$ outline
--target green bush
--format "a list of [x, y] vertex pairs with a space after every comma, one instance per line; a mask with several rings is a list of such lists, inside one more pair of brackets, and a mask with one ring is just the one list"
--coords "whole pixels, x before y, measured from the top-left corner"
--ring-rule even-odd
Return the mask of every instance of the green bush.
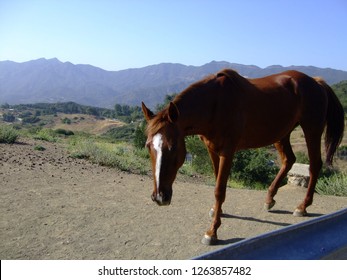
[[260, 148], [258, 149], [241, 151], [235, 154], [231, 175], [232, 178], [243, 183], [250, 188], [266, 188], [273, 180], [279, 170], [278, 166], [275, 163], [275, 158], [273, 154], [266, 148]]
[[296, 158], [296, 163], [309, 164], [309, 159], [307, 154], [303, 152], [299, 152], [301, 151], [298, 152], [295, 154]]
[[14, 115], [10, 114], [8, 114], [4, 113], [3, 116], [3, 121], [8, 122], [14, 122], [15, 120], [16, 119]]
[[45, 151], [46, 149], [46, 148], [40, 145], [36, 145], [34, 148], [34, 150], [41, 151]]
[[200, 174], [212, 175], [213, 173], [213, 167], [207, 150], [204, 144], [200, 139], [198, 136], [190, 136], [186, 138], [186, 148], [188, 153], [192, 154], [193, 159], [192, 162], [192, 166], [195, 171]]
[[146, 123], [144, 120], [136, 129], [135, 131], [134, 142], [135, 147], [139, 149], [143, 149], [145, 146], [147, 138], [145, 134], [146, 124]]
[[136, 127], [135, 129], [135, 124], [129, 124], [131, 125], [126, 125], [118, 127], [113, 128], [108, 131], [102, 135], [104, 137], [109, 140], [114, 141], [132, 141], [134, 138]]
[[60, 128], [53, 131], [57, 134], [68, 136], [74, 135], [74, 132], [70, 130], [60, 129]]
[[49, 142], [56, 142], [57, 140], [56, 134], [53, 130], [49, 129], [41, 129], [32, 137], [37, 140], [41, 140]]
[[72, 123], [71, 119], [70, 119], [66, 117], [65, 118], [61, 120], [63, 124], [71, 124]]
[[[266, 148], [262, 148], [258, 149], [241, 151], [235, 154], [231, 171], [231, 179], [241, 183], [250, 188], [261, 189], [267, 187], [273, 180], [279, 169], [275, 162], [276, 157]], [[196, 136], [186, 137], [186, 147], [188, 152], [192, 154], [193, 158], [192, 165], [193, 169], [200, 174], [211, 175], [213, 174], [213, 167], [209, 155], [203, 142]]]
[[347, 173], [334, 172], [332, 175], [319, 178], [319, 179], [316, 185], [316, 189], [317, 193], [326, 195], [343, 196], [347, 196]]
[[12, 144], [15, 143], [19, 136], [18, 132], [11, 126], [3, 125], [4, 126], [0, 126], [0, 143]]
[[39, 122], [41, 119], [35, 116], [29, 116], [22, 119], [23, 124], [24, 123], [29, 124], [33, 124]]

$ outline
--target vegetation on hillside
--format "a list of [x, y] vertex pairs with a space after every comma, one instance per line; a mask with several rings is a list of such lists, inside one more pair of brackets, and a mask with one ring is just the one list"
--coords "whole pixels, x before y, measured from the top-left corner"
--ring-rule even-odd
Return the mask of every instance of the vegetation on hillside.
[[15, 143], [17, 140], [19, 136], [19, 135], [18, 131], [13, 128], [12, 126], [4, 125], [0, 125], [0, 143], [11, 144]]
[[149, 157], [145, 150], [136, 149], [134, 146], [126, 142], [114, 143], [105, 142], [100, 139], [87, 138], [79, 136], [70, 138], [69, 143], [69, 149], [71, 153], [71, 157], [80, 158], [84, 158], [101, 165], [117, 168], [124, 171], [140, 174], [149, 174], [150, 170], [150, 166]]
[[342, 81], [338, 83], [333, 85], [332, 88], [336, 94], [342, 104], [342, 105], [344, 109], [345, 113], [347, 113], [347, 79], [346, 81]]
[[140, 106], [133, 106], [116, 104], [114, 109], [109, 109], [82, 105], [72, 102], [66, 102], [62, 103], [44, 103], [28, 104], [14, 105], [4, 104], [0, 106], [0, 108], [7, 110], [9, 112], [3, 114], [3, 120], [9, 122], [13, 122], [18, 119], [25, 123], [35, 123], [39, 122], [41, 116], [51, 115], [55, 115], [59, 113], [72, 114], [83, 114], [95, 116], [101, 118], [119, 119], [124, 122], [129, 123], [136, 121], [142, 118], [142, 112]]
[[[0, 126], [0, 143], [14, 143], [22, 135], [49, 142], [67, 141], [69, 148], [72, 157], [85, 158], [99, 164], [118, 168], [125, 171], [143, 174], [151, 174], [148, 151], [144, 148], [146, 140], [145, 129], [146, 124], [143, 119], [140, 107], [134, 107], [116, 104], [113, 110], [80, 105], [72, 102], [67, 103], [43, 104], [35, 104], [11, 106], [7, 104], [2, 105], [2, 116], [1, 120], [8, 124]], [[266, 188], [271, 182], [278, 171], [279, 165], [276, 151], [271, 147], [238, 152], [235, 156], [229, 184], [251, 188]], [[44, 116], [62, 114], [86, 114], [101, 118], [114, 118], [123, 120], [127, 125], [113, 128], [103, 134], [98, 136], [79, 132], [79, 133], [66, 129], [48, 129], [42, 120]], [[213, 178], [213, 169], [206, 149], [202, 141], [196, 136], [186, 137], [187, 152], [191, 155], [192, 160], [185, 163], [179, 172], [189, 176], [197, 174]], [[335, 170], [334, 172], [323, 171], [317, 185], [317, 192], [326, 194], [347, 196], [347, 176], [346, 171]], [[332, 86], [346, 110], [347, 106], [347, 81]], [[156, 106], [156, 111], [160, 110], [175, 98], [175, 94], [165, 96], [164, 102]], [[306, 152], [296, 152], [297, 162], [308, 163]], [[347, 154], [345, 145], [339, 148], [339, 155]], [[65, 117], [60, 121], [69, 126], [71, 118]], [[22, 122], [18, 123], [19, 118]]]

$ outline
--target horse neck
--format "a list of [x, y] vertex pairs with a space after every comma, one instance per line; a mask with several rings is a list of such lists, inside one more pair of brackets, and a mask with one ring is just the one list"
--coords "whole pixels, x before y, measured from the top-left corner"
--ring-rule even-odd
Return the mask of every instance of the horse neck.
[[183, 99], [176, 103], [176, 105], [179, 109], [180, 115], [178, 119], [178, 124], [183, 132], [184, 136], [195, 135], [205, 135], [208, 133], [210, 125], [210, 120], [208, 119], [211, 114], [208, 113], [211, 109], [212, 100], [209, 102], [203, 102], [203, 100], [199, 100], [198, 102], [191, 100], [187, 99]]

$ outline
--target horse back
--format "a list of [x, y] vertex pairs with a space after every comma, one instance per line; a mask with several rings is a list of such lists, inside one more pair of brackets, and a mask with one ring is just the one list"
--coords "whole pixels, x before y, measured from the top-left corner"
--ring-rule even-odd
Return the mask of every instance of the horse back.
[[301, 113], [297, 117], [313, 113], [313, 111], [319, 111], [319, 114], [322, 114], [322, 110], [326, 107], [327, 99], [326, 93], [320, 85], [317, 78], [313, 78], [301, 72], [293, 70], [289, 70], [281, 73], [257, 79], [249, 79], [250, 83], [254, 86], [254, 92], [250, 94], [250, 98], [254, 98], [254, 102], [258, 102], [264, 106], [273, 106], [273, 110], [283, 110], [283, 114], [291, 115], [294, 113]]
[[319, 126], [324, 126], [327, 104], [326, 95], [317, 82], [312, 78], [303, 73], [292, 70], [262, 78], [254, 79], [248, 79], [251, 85], [246, 92], [241, 93], [244, 107], [243, 119], [238, 121], [243, 124], [239, 145], [240, 149], [257, 147], [269, 145], [280, 140], [291, 132], [298, 124], [307, 123], [319, 123]]

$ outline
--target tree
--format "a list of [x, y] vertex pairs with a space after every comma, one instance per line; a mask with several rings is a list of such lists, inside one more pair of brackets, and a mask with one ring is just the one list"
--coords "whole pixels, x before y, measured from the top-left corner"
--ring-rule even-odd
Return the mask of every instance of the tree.
[[122, 116], [122, 106], [119, 104], [115, 104], [115, 113], [116, 117]]
[[146, 123], [144, 120], [136, 129], [135, 131], [134, 144], [136, 148], [141, 149], [145, 147], [147, 138], [145, 134]]
[[99, 114], [99, 113], [97, 109], [98, 108], [88, 106], [86, 109], [86, 114], [96, 116], [100, 115]]
[[130, 107], [129, 105], [123, 105], [122, 108], [122, 114], [125, 116], [130, 116], [131, 112]]
[[175, 93], [171, 93], [173, 94], [167, 94], [164, 99], [164, 102], [162, 104], [158, 104], [156, 107], [156, 111], [158, 112], [165, 108], [170, 102], [174, 100], [174, 98], [178, 95]]
[[9, 109], [10, 107], [11, 106], [7, 103], [5, 103], [1, 105], [0, 108], [5, 109]]
[[14, 122], [15, 120], [15, 116], [11, 114], [8, 114], [4, 113], [3, 116], [3, 120], [6, 122]]

